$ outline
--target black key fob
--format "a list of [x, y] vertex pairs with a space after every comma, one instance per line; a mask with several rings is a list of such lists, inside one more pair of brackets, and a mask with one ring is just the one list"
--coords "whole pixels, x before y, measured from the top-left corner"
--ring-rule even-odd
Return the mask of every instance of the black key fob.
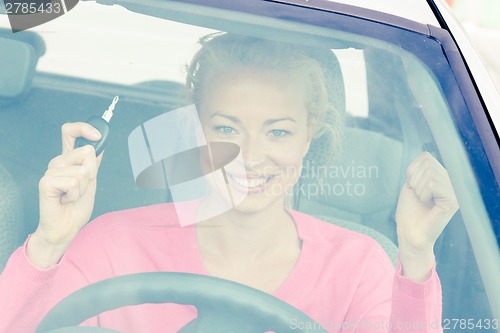
[[91, 125], [97, 129], [101, 134], [101, 139], [98, 141], [90, 141], [82, 137], [77, 138], [75, 142], [75, 148], [81, 147], [85, 145], [90, 145], [94, 147], [96, 152], [96, 156], [99, 156], [103, 150], [106, 146], [106, 145], [110, 130], [110, 126], [109, 123], [113, 115], [113, 111], [117, 102], [118, 102], [119, 98], [117, 95], [113, 100], [111, 104], [101, 117], [95, 115], [90, 117], [86, 122]]
[[99, 156], [103, 150], [106, 146], [108, 136], [110, 131], [110, 127], [108, 122], [101, 117], [96, 115], [90, 117], [86, 122], [91, 125], [97, 129], [101, 134], [101, 139], [98, 141], [91, 141], [86, 139], [82, 137], [77, 138], [75, 143], [75, 147], [81, 147], [85, 145], [90, 145], [94, 147], [96, 152], [96, 156]]

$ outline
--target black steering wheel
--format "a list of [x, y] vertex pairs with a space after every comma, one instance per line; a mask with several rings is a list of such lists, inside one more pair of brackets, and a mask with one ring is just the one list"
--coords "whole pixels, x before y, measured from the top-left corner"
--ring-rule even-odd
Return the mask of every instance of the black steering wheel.
[[126, 275], [112, 278], [89, 285], [68, 296], [50, 310], [37, 328], [37, 333], [104, 332], [118, 332], [107, 328], [76, 326], [85, 320], [104, 312], [122, 307], [147, 303], [173, 303], [194, 305], [198, 311], [198, 316], [179, 331], [183, 333], [204, 332], [227, 332], [250, 333], [269, 331], [301, 333], [310, 332], [327, 332], [316, 322], [301, 311], [275, 297], [250, 287], [234, 282], [209, 276], [184, 273], [159, 272]]

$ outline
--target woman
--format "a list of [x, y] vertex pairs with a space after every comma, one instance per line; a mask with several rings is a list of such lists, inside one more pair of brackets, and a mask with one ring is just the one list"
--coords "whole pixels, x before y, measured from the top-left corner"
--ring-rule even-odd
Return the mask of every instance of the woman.
[[[242, 283], [274, 295], [304, 311], [330, 331], [381, 332], [391, 324], [419, 322], [418, 331], [430, 331], [439, 325], [441, 310], [441, 290], [434, 266], [433, 246], [437, 238], [458, 208], [447, 173], [429, 153], [422, 153], [408, 167], [406, 183], [401, 191], [396, 214], [399, 252], [398, 270], [395, 274], [385, 252], [369, 238], [326, 223], [287, 208], [285, 203], [290, 189], [298, 181], [303, 160], [313, 140], [321, 135], [329, 136], [335, 146], [339, 143], [338, 115], [328, 104], [327, 89], [320, 66], [301, 47], [252, 38], [224, 34], [206, 37], [189, 68], [188, 86], [208, 142], [231, 142], [241, 147], [242, 159], [226, 165], [224, 182], [213, 178], [211, 196], [201, 201], [181, 204], [198, 214], [215, 202], [228, 199], [222, 193], [221, 186], [227, 186], [230, 192], [243, 194], [230, 210], [203, 220], [191, 227], [179, 227], [174, 204], [165, 204], [106, 214], [86, 226], [93, 208], [97, 174], [102, 155], [96, 158], [93, 148], [88, 146], [74, 149], [75, 138], [82, 136], [90, 140], [98, 140], [101, 135], [85, 123], [68, 123], [62, 127], [63, 153], [52, 160], [40, 182], [40, 221], [37, 229], [22, 247], [13, 254], [0, 280], [1, 309], [4, 319], [0, 326], [0, 331], [31, 332], [51, 306], [68, 294], [90, 283], [114, 276], [145, 271], [177, 271], [210, 275]], [[129, 332], [176, 331], [197, 315], [193, 307], [170, 304], [122, 308], [102, 314], [87, 323]]]

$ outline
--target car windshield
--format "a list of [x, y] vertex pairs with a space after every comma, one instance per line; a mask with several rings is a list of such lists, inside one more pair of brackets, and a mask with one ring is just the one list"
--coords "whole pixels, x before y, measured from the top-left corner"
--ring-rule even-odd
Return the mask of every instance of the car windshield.
[[[185, 89], [192, 58], [201, 47], [199, 41], [207, 35], [224, 33], [297, 45], [320, 65], [324, 73], [329, 104], [336, 110], [335, 116], [327, 119], [330, 127], [340, 128], [337, 141], [320, 134], [314, 136], [303, 162], [296, 185], [286, 193], [288, 209], [306, 213], [328, 222], [371, 235], [384, 247], [395, 266], [397, 236], [395, 215], [400, 191], [407, 178], [407, 166], [423, 151], [429, 152], [447, 169], [461, 207], [435, 245], [436, 265], [443, 289], [443, 327], [456, 331], [466, 324], [461, 319], [474, 319], [474, 326], [480, 321], [487, 330], [497, 329], [491, 306], [498, 297], [499, 290], [489, 268], [498, 259], [497, 245], [482, 188], [478, 184], [475, 168], [470, 159], [467, 144], [458, 132], [455, 121], [460, 111], [469, 112], [464, 97], [438, 41], [425, 35], [418, 23], [388, 24], [323, 11], [313, 18], [313, 10], [294, 11], [280, 15], [257, 10], [252, 14], [175, 2], [145, 1], [140, 4], [106, 5], [83, 1], [64, 15], [44, 24], [16, 33], [11, 32], [7, 15], [0, 15], [0, 37], [31, 44], [38, 58], [33, 79], [25, 81], [24, 93], [14, 97], [0, 97], [0, 141], [4, 143], [0, 153], [0, 167], [10, 180], [12, 201], [6, 209], [17, 224], [4, 227], [9, 240], [0, 254], [0, 267], [4, 266], [8, 257], [37, 227], [39, 216], [38, 184], [52, 158], [60, 154], [62, 124], [83, 121], [94, 115], [100, 116], [117, 96], [108, 144], [100, 167], [92, 219], [110, 212], [170, 202], [175, 203], [179, 219], [186, 219], [187, 226], [231, 209], [218, 202], [191, 222], [191, 207], [182, 204], [186, 201], [207, 199], [208, 171], [183, 155], [188, 149], [204, 147], [212, 138], [198, 121], [200, 106]], [[244, 131], [243, 122], [226, 117], [214, 125], [218, 141], [236, 142], [235, 135]], [[211, 165], [210, 172], [223, 170], [223, 178], [231, 177], [239, 186], [258, 187], [257, 180], [240, 180], [225, 159], [219, 166]], [[276, 146], [292, 125], [280, 123], [267, 133]], [[238, 160], [239, 148], [228, 158], [228, 146], [223, 146], [224, 158]], [[246, 195], [231, 195], [232, 205]], [[298, 151], [300, 146], [289, 146], [289, 150]], [[4, 62], [1, 71], [11, 66]], [[30, 76], [16, 68], [20, 75]], [[249, 80], [255, 75], [248, 71]]]

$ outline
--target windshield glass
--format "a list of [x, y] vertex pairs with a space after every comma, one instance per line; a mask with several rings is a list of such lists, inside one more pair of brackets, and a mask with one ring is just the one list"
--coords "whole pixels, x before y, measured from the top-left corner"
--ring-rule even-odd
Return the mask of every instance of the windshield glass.
[[[298, 283], [297, 270], [307, 271], [308, 222], [301, 214], [373, 237], [387, 253], [390, 264], [397, 268], [398, 222], [402, 213], [397, 208], [409, 179], [409, 167], [419, 155], [443, 165], [461, 206], [435, 244], [436, 267], [443, 288], [442, 328], [456, 330], [464, 326], [463, 318], [492, 331], [499, 327], [490, 307], [498, 291], [487, 267], [496, 265], [498, 251], [491, 225], [464, 143], [456, 130], [453, 110], [468, 111], [455, 80], [438, 77], [436, 67], [445, 78], [454, 76], [437, 41], [393, 26], [349, 18], [352, 25], [367, 25], [357, 32], [308, 23], [313, 11], [306, 10], [288, 20], [177, 3], [150, 1], [127, 8], [82, 1], [65, 15], [24, 32], [10, 33], [7, 16], [0, 16], [1, 37], [31, 43], [38, 57], [32, 80], [25, 79], [25, 92], [12, 98], [0, 98], [0, 139], [9, 143], [0, 154], [0, 165], [11, 187], [10, 221], [16, 220], [15, 228], [7, 227], [9, 237], [0, 264], [36, 230], [43, 210], [39, 205], [40, 180], [61, 151], [61, 125], [84, 121], [95, 115], [100, 117], [118, 95], [110, 123], [110, 133], [99, 169], [95, 200], [90, 220], [98, 226], [104, 219], [119, 232], [104, 231], [105, 239], [116, 238], [118, 247], [106, 249], [121, 259], [109, 255], [105, 272], [81, 278], [91, 283], [112, 276], [138, 272], [120, 256], [120, 248], [135, 243], [121, 233], [129, 227], [117, 223], [126, 215], [107, 214], [139, 207], [173, 207], [173, 214], [183, 230], [198, 230], [198, 236], [189, 234], [196, 246], [194, 251], [181, 243], [182, 231], [164, 237], [173, 244], [158, 249], [151, 239], [170, 227], [164, 211], [134, 215], [126, 221], [130, 227], [144, 221], [133, 233], [143, 241], [138, 252], [126, 252], [131, 261], [146, 265], [140, 271], [177, 271], [221, 277], [254, 286], [252, 270], [226, 256], [222, 260], [239, 268], [238, 274], [219, 265], [216, 253], [218, 237], [233, 235], [218, 217], [227, 215], [243, 229], [244, 218], [261, 211], [268, 212], [279, 203], [295, 222], [294, 227], [264, 239], [278, 245], [291, 232], [298, 237], [280, 269], [281, 277], [269, 276], [259, 288], [284, 300], [295, 282], [320, 300], [308, 314], [330, 331], [351, 321], [347, 305], [332, 316], [315, 308], [320, 302], [328, 308], [343, 287], [336, 284], [336, 273], [325, 268], [336, 253], [360, 252], [356, 245], [342, 246], [341, 237], [328, 240], [340, 248], [314, 261], [319, 279], [334, 287], [327, 292]], [[124, 320], [122, 326], [147, 331], [153, 327], [122, 314], [112, 311], [102, 316], [102, 323]], [[149, 305], [131, 317], [147, 317], [157, 311]], [[362, 31], [379, 29], [386, 35], [380, 38], [366, 36]], [[352, 262], [344, 274], [357, 274], [363, 269]], [[262, 273], [276, 266], [274, 261], [257, 266]], [[182, 327], [191, 317], [183, 313], [175, 322]], [[205, 230], [220, 230], [216, 236], [204, 238]], [[281, 214], [264, 215], [267, 221], [280, 220]], [[101, 258], [89, 258], [83, 262], [91, 266]], [[407, 45], [421, 45], [418, 55]], [[156, 316], [173, 309], [169, 303]], [[281, 254], [278, 246], [267, 257]], [[153, 258], [161, 255], [165, 262], [157, 263]], [[292, 320], [290, 326], [306, 325]], [[168, 251], [180, 251], [173, 258]], [[374, 319], [364, 325], [376, 325]]]

